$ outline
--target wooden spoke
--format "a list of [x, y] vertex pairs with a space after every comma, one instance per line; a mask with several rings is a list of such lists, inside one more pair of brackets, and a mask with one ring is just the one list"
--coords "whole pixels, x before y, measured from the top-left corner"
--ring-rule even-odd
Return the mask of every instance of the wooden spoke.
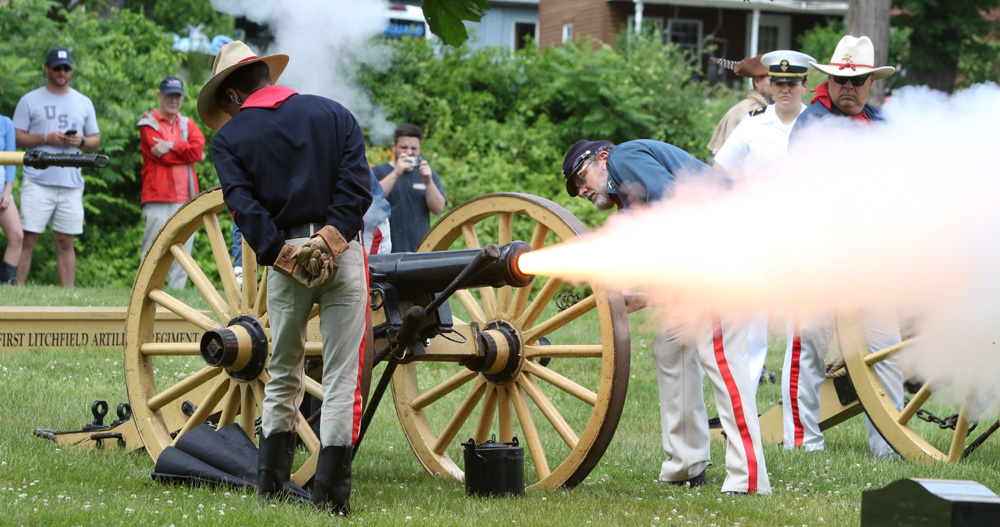
[[513, 214], [509, 212], [500, 212], [498, 215], [498, 244], [502, 246], [507, 244], [513, 241]]
[[544, 285], [531, 303], [522, 313], [516, 322], [519, 326], [529, 327], [534, 324], [537, 319], [542, 313], [545, 307], [551, 302], [563, 281], [560, 279], [553, 277], [547, 280]]
[[263, 384], [258, 381], [250, 383], [241, 383], [240, 387], [241, 403], [241, 429], [246, 433], [249, 438], [253, 439], [256, 429], [256, 422], [257, 406], [255, 402], [254, 395], [255, 389], [263, 390]]
[[305, 383], [305, 391], [309, 394], [318, 399], [322, 401], [324, 398], [324, 396], [322, 388], [322, 384], [318, 381], [310, 377], [307, 377], [304, 379]]
[[140, 346], [140, 353], [144, 356], [152, 357], [153, 356], [196, 356], [200, 354], [200, 343], [194, 342], [190, 343], [147, 343]]
[[223, 324], [232, 318], [231, 310], [223, 298], [218, 292], [208, 278], [181, 243], [176, 243], [170, 247], [170, 252], [180, 264], [182, 268], [186, 271], [193, 284], [212, 309]]
[[[263, 319], [266, 314], [266, 285], [269, 271], [266, 267], [260, 277], [260, 282], [254, 302], [254, 309], [251, 314], [259, 319]], [[248, 275], [244, 275], [244, 279], [246, 279]], [[257, 275], [255, 271], [253, 275]]]
[[596, 306], [596, 300], [594, 295], [590, 295], [567, 309], [554, 315], [545, 321], [523, 332], [522, 335], [523, 340], [528, 343], [536, 341], [539, 337], [551, 332], [578, 318]]
[[933, 393], [930, 387], [930, 383], [925, 382], [914, 396], [900, 413], [896, 421], [899, 425], [907, 425], [912, 418], [922, 407]]
[[307, 341], [305, 345], [305, 355], [308, 357], [322, 357], [322, 341]]
[[197, 372], [180, 381], [169, 388], [148, 399], [146, 405], [153, 411], [161, 409], [166, 405], [191, 392], [203, 384], [207, 382], [224, 371], [220, 368], [206, 366]]
[[480, 249], [481, 247], [475, 227], [475, 225], [471, 223], [466, 223], [461, 226], [462, 235], [463, 235], [466, 246], [469, 249]]
[[197, 407], [195, 411], [176, 436], [174, 440], [171, 444], [176, 445], [177, 440], [193, 428], [205, 422], [210, 415], [214, 412], [216, 407], [227, 391], [231, 380], [227, 377], [220, 378]]
[[467, 383], [471, 380], [477, 377], [477, 373], [463, 368], [446, 380], [415, 398], [411, 401], [410, 406], [413, 410], [421, 410]]
[[511, 407], [510, 390], [508, 386], [498, 386], [498, 426], [501, 442], [511, 442], [513, 438], [513, 416]]
[[222, 412], [219, 419], [219, 428], [235, 423], [235, 417], [240, 407], [241, 387], [243, 383], [235, 382], [231, 382], [227, 392], [224, 397], [224, 403]]
[[864, 361], [867, 365], [872, 366], [891, 357], [900, 351], [904, 347], [909, 344], [908, 342], [906, 343], [900, 343], [883, 349], [878, 351], [867, 354], [864, 358]]
[[496, 289], [489, 287], [483, 287], [478, 289], [482, 303], [483, 310], [486, 315], [487, 319], [494, 319], [499, 318], [498, 304], [497, 300]]
[[597, 394], [569, 379], [550, 369], [532, 362], [528, 361], [522, 364], [522, 371], [534, 375], [561, 390], [586, 403], [591, 406], [597, 405]]
[[533, 401], [549, 422], [559, 434], [570, 449], [574, 449], [579, 441], [578, 437], [552, 403], [530, 377], [522, 375], [517, 378], [517, 384]]
[[217, 215], [213, 211], [203, 215], [202, 219], [215, 261], [220, 274], [220, 278], [229, 304], [235, 311], [240, 305], [240, 297], [230, 253], [230, 246], [226, 242], [223, 236]]
[[969, 424], [967, 413], [967, 405], [964, 405], [960, 411], [959, 415], [950, 447], [947, 461], [951, 463], [955, 463], [959, 461], [963, 452], [965, 442], [968, 436]]
[[494, 384], [487, 385], [479, 420], [475, 431], [474, 438], [475, 443], [482, 443], [486, 441], [488, 436], [497, 407], [497, 399], [498, 401], [497, 388]]
[[543, 479], [551, 473], [541, 441], [526, 402], [520, 390], [516, 387], [512, 387], [509, 391], [515, 407], [525, 438], [538, 478]]
[[258, 294], [257, 258], [255, 252], [250, 248], [244, 238], [242, 242], [242, 285], [240, 301], [242, 313], [254, 313], [259, 301]]
[[454, 298], [458, 299], [461, 304], [468, 312], [473, 321], [481, 325], [485, 325], [487, 318], [478, 302], [468, 290], [460, 290], [455, 293]]
[[604, 350], [603, 346], [586, 344], [576, 345], [544, 345], [536, 344], [524, 346], [524, 357], [533, 359], [540, 358], [598, 358], [602, 356]]
[[469, 393], [463, 401], [442, 431], [433, 447], [433, 451], [439, 455], [443, 454], [448, 445], [453, 441], [461, 426], [465, 423], [484, 394], [486, 386], [485, 380], [480, 376], [472, 387]]
[[321, 442], [313, 430], [306, 417], [301, 412], [297, 412], [298, 417], [297, 422], [297, 434], [304, 445], [310, 452], [318, 452], [321, 448]]
[[220, 328], [220, 324], [215, 321], [170, 295], [159, 289], [153, 289], [148, 295], [150, 299], [184, 319], [201, 328], [206, 331]]

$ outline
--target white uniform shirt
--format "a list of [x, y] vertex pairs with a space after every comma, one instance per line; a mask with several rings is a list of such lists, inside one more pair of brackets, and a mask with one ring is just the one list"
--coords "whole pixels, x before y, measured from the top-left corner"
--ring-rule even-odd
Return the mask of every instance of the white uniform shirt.
[[[745, 119], [739, 124], [714, 157], [714, 161], [728, 172], [740, 174], [748, 178], [760, 173], [782, 158], [787, 150], [789, 137], [795, 121], [785, 125], [778, 116], [774, 105], [768, 105], [763, 112]], [[807, 105], [803, 104], [800, 111], [805, 109]]]

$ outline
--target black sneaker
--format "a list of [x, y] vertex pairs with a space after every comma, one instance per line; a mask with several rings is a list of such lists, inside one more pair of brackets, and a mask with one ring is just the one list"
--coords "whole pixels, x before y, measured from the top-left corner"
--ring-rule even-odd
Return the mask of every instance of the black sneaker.
[[667, 482], [672, 485], [689, 487], [694, 488], [705, 486], [707, 483], [707, 481], [704, 469], [701, 473], [691, 478], [686, 480], [677, 481], [673, 481]]

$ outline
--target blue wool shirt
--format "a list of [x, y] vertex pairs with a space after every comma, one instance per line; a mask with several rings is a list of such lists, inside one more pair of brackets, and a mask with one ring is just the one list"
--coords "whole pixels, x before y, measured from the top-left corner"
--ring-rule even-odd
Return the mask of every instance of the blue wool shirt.
[[367, 161], [363, 136], [355, 117], [339, 103], [320, 96], [297, 94], [281, 86], [272, 86], [258, 90], [262, 96], [285, 91], [292, 95], [278, 101], [274, 107], [248, 107], [258, 93], [251, 94], [240, 112], [220, 129], [211, 143], [214, 162], [224, 194], [224, 202], [234, 214], [234, 219], [262, 265], [273, 265], [288, 236], [286, 230], [297, 225], [316, 223], [334, 226], [348, 241], [356, 237], [363, 226], [362, 219], [371, 202], [371, 171]]
[[707, 177], [727, 188], [731, 183], [728, 178], [679, 148], [664, 142], [643, 139], [625, 142], [614, 147], [609, 154], [607, 162], [609, 192], [623, 209], [632, 205], [656, 202], [673, 196], [677, 182], [678, 175], [686, 176]]

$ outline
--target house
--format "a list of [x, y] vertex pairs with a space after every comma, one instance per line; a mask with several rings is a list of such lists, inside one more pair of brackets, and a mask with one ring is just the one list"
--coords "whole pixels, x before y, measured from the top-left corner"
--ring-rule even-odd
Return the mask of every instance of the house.
[[489, 8], [485, 13], [480, 22], [465, 22], [471, 36], [468, 46], [472, 49], [476, 49], [491, 46], [500, 46], [512, 51], [524, 48], [529, 41], [538, 42], [539, 36], [539, 0], [519, 0], [515, 1], [489, 1]]
[[[842, 18], [848, 9], [848, 0], [699, 0], [542, 0], [539, 5], [539, 45], [543, 48], [588, 35], [600, 42], [613, 43], [614, 37], [622, 28], [653, 25], [662, 34], [665, 41], [675, 43], [683, 49], [691, 50], [700, 60], [701, 68], [711, 83], [726, 80], [725, 71], [709, 60], [712, 56], [736, 60], [777, 49], [794, 49], [796, 37], [817, 24], [823, 24], [830, 17]], [[706, 38], [716, 48], [710, 51], [702, 48]]]

